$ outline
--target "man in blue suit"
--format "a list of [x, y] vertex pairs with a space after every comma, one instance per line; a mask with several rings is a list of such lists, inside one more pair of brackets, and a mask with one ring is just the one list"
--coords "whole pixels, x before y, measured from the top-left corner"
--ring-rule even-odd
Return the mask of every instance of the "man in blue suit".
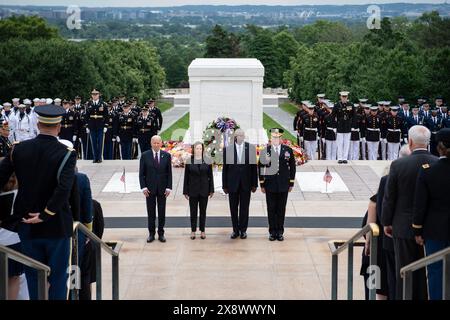
[[140, 160], [139, 176], [140, 186], [146, 198], [147, 211], [148, 215], [148, 225], [149, 235], [147, 242], [149, 243], [155, 241], [155, 232], [156, 204], [158, 207], [158, 231], [159, 241], [166, 242], [164, 235], [165, 215], [166, 199], [169, 195], [172, 189], [172, 174], [171, 155], [164, 151], [160, 150], [162, 145], [162, 138], [156, 135], [151, 138], [151, 149], [143, 153]]

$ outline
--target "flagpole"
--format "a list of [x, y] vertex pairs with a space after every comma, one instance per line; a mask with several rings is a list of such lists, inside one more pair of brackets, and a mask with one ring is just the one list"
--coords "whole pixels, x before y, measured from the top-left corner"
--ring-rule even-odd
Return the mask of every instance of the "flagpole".
[[125, 166], [123, 171], [124, 175], [124, 193], [126, 193], [126, 179], [125, 170]]

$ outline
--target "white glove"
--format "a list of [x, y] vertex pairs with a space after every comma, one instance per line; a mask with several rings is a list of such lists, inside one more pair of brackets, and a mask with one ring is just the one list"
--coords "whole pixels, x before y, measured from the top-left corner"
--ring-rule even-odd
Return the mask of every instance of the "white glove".
[[112, 142], [115, 142], [116, 140], [116, 138], [112, 138]]
[[72, 139], [74, 143], [76, 140], [76, 135], [75, 136], [74, 134]]
[[408, 144], [408, 140], [409, 139], [405, 138], [403, 140], [405, 144]]
[[89, 134], [90, 132], [90, 131], [87, 127], [86, 129], [86, 133]]
[[301, 136], [299, 140], [301, 141], [299, 142], [303, 142], [304, 140], [305, 139]]
[[138, 138], [133, 138], [133, 143], [138, 143]]
[[335, 128], [333, 128], [333, 132], [336, 133], [337, 133], [337, 129]]
[[108, 129], [108, 128], [105, 127], [103, 130], [104, 133], [106, 133]]
[[384, 143], [387, 143], [387, 139], [385, 138], [384, 138], [380, 140]]
[[325, 138], [322, 138], [322, 143], [326, 143], [326, 142]]
[[366, 143], [366, 138], [364, 137], [360, 140], [364, 143]]
[[116, 140], [119, 144], [120, 142], [120, 137], [118, 136], [117, 135]]

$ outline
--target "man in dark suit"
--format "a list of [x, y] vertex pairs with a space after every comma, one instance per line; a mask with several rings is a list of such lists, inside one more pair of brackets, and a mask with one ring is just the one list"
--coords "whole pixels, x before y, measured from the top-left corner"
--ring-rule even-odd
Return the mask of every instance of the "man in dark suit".
[[156, 135], [151, 138], [151, 143], [152, 149], [142, 153], [140, 161], [139, 176], [140, 186], [146, 198], [148, 218], [148, 225], [149, 235], [147, 242], [153, 242], [155, 239], [156, 204], [158, 207], [158, 234], [160, 242], [166, 242], [164, 235], [165, 215], [166, 199], [170, 194], [172, 187], [172, 172], [171, 155], [164, 151], [160, 150], [162, 143], [161, 137]]
[[294, 185], [296, 170], [294, 154], [291, 148], [281, 143], [281, 138], [284, 131], [280, 128], [270, 128], [271, 136], [271, 142], [266, 148], [261, 151], [258, 167], [259, 167], [259, 178], [261, 191], [266, 194], [266, 199], [269, 224], [269, 241], [277, 240], [284, 241], [284, 229], [285, 211], [289, 192], [291, 192]]
[[[395, 160], [391, 165], [383, 201], [382, 222], [385, 234], [389, 237], [393, 237], [397, 280], [396, 299], [402, 299], [402, 294], [403, 282], [400, 275], [400, 269], [405, 266], [415, 261], [420, 259], [424, 256], [423, 247], [418, 245], [415, 240], [415, 234], [412, 226], [413, 222], [413, 206], [417, 172], [421, 167], [428, 166], [437, 161], [437, 157], [431, 155], [428, 151], [428, 146], [431, 134], [429, 130], [423, 126], [414, 126], [408, 131], [409, 141], [409, 145], [412, 155]], [[413, 299], [427, 299], [426, 278], [424, 268], [414, 272], [413, 289]]]
[[223, 157], [222, 188], [225, 193], [229, 195], [229, 202], [233, 228], [233, 232], [230, 238], [235, 239], [240, 236], [241, 240], [247, 238], [247, 231], [249, 216], [249, 208], [251, 193], [256, 191], [258, 181], [257, 174], [256, 149], [254, 145], [244, 142], [245, 134], [243, 130], [237, 129], [234, 134], [235, 142], [224, 149]]
[[[67, 300], [67, 269], [69, 264], [70, 250], [70, 238], [72, 234], [73, 222], [69, 201], [75, 174], [76, 154], [75, 150], [60, 143], [57, 138], [61, 125], [62, 115], [66, 112], [61, 106], [45, 105], [34, 108], [37, 115], [40, 133], [36, 138], [15, 144], [8, 155], [0, 164], [0, 188], [4, 186], [14, 171], [19, 184], [19, 188], [14, 206], [13, 219], [17, 222], [19, 235], [21, 239], [24, 254], [51, 267], [51, 273], [48, 279], [50, 285], [48, 295], [50, 299]], [[37, 299], [38, 291], [37, 271], [27, 267], [25, 271], [27, 276], [30, 298]]]

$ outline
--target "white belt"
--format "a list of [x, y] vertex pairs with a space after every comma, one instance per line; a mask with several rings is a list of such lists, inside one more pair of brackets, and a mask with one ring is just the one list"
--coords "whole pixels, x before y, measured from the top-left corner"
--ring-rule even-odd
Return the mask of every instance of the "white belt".
[[388, 131], [393, 132], [401, 132], [401, 129], [388, 129]]
[[305, 128], [305, 130], [316, 131], [317, 131], [317, 128]]
[[372, 131], [380, 131], [380, 129], [379, 128], [375, 129], [371, 128], [367, 128], [367, 130]]
[[361, 130], [358, 128], [359, 129], [351, 128], [351, 131], [355, 132], [359, 132]]

